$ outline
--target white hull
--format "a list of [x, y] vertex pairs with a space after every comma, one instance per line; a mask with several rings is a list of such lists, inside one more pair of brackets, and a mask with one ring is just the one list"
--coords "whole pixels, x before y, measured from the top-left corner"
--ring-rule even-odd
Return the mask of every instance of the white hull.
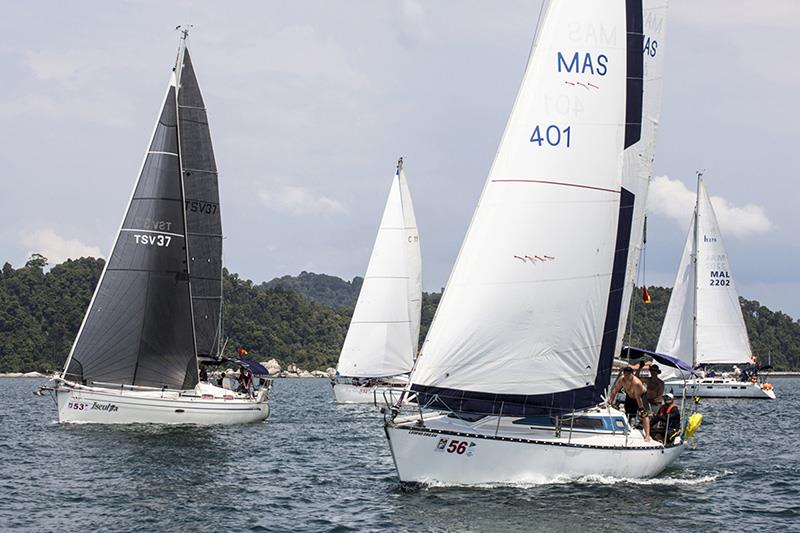
[[352, 404], [356, 403], [363, 404], [372, 404], [376, 406], [382, 406], [387, 404], [391, 405], [395, 403], [399, 400], [404, 388], [395, 386], [359, 386], [343, 383], [334, 383], [333, 388], [336, 403]]
[[[686, 381], [686, 396], [695, 396], [703, 398], [735, 398], [758, 399], [777, 399], [774, 390], [762, 388], [762, 383], [741, 382], [727, 378], [706, 378], [699, 380]], [[677, 396], [683, 394], [684, 382], [679, 380], [665, 382], [665, 392], [670, 392]]]
[[419, 416], [387, 424], [385, 429], [401, 484], [466, 485], [542, 483], [593, 476], [609, 476], [619, 478], [648, 478], [658, 474], [679, 457], [685, 446], [681, 444], [666, 447], [653, 441], [645, 442], [640, 432], [632, 430], [626, 438], [624, 430], [602, 435], [589, 431], [580, 434], [576, 431], [570, 439], [565, 428], [557, 438], [552, 430], [544, 431], [523, 426], [511, 427], [511, 419], [504, 418], [498, 423], [497, 417], [488, 417], [475, 425], [440, 414], [426, 420], [423, 426], [418, 426]]
[[59, 423], [133, 424], [137, 423], [210, 425], [250, 423], [266, 419], [270, 413], [266, 389], [260, 391], [254, 400], [213, 386], [214, 391], [225, 391], [217, 395], [200, 393], [196, 390], [182, 391], [150, 391], [101, 389], [96, 387], [75, 387], [60, 385], [55, 391], [58, 407]]

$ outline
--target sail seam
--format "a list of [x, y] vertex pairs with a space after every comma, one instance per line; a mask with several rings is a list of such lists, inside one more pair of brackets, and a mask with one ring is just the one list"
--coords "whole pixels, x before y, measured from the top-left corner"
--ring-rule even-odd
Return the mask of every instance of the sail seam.
[[159, 231], [155, 230], [140, 229], [134, 228], [123, 228], [119, 231], [126, 232], [136, 232], [151, 233], [155, 234], [172, 236], [182, 238], [184, 238], [184, 235], [168, 232]]
[[151, 151], [153, 150], [146, 152], [149, 154], [164, 155], [168, 155], [176, 157], [178, 157], [177, 153], [162, 151]]
[[619, 190], [593, 186], [573, 183], [542, 180], [518, 179], [492, 179], [491, 183], [532, 183], [562, 186], [595, 190], [620, 194]]

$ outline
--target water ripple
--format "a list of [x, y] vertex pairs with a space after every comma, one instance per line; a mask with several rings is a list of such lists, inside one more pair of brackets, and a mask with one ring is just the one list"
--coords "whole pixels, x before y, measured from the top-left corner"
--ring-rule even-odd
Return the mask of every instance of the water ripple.
[[780, 397], [777, 402], [704, 401], [701, 405], [705, 418], [694, 448], [657, 479], [641, 480], [593, 476], [547, 483], [479, 487], [431, 486], [408, 493], [400, 490], [381, 424], [381, 415], [369, 406], [335, 406], [327, 380], [277, 380], [272, 403], [273, 413], [268, 422], [246, 426], [209, 428], [154, 426], [112, 427], [56, 424], [53, 403], [31, 396], [36, 380], [2, 379], [0, 383], [0, 462], [2, 466], [0, 520], [4, 527], [33, 530], [84, 529], [111, 531], [193, 530], [310, 531], [420, 530], [427, 531], [548, 531], [603, 530], [625, 531], [658, 530], [736, 530], [756, 528], [794, 529], [800, 516], [800, 454], [797, 447], [800, 380], [774, 379]]

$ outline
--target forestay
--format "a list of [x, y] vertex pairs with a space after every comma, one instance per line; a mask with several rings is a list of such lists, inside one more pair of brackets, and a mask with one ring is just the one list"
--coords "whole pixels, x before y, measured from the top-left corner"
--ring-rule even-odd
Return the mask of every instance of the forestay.
[[410, 372], [416, 354], [419, 336], [421, 305], [421, 258], [418, 232], [411, 198], [401, 160], [393, 180], [364, 280], [340, 357], [337, 370], [340, 375], [354, 377], [389, 377]]
[[[698, 193], [696, 207], [675, 285], [659, 340], [657, 351], [677, 356], [694, 365], [721, 363], [742, 364], [750, 362], [752, 354], [739, 300], [717, 219], [703, 181], [698, 178]], [[692, 328], [692, 320], [696, 312], [697, 326]], [[696, 250], [697, 261], [696, 268], [692, 261]]]
[[516, 414], [587, 407], [601, 402], [609, 382], [622, 304], [635, 195], [621, 187], [623, 149], [640, 141], [642, 110], [642, 2], [611, 0], [578, 0], [547, 4], [521, 86], [497, 154], [436, 315], [412, 375], [412, 387], [422, 404], [437, 398], [454, 410]]

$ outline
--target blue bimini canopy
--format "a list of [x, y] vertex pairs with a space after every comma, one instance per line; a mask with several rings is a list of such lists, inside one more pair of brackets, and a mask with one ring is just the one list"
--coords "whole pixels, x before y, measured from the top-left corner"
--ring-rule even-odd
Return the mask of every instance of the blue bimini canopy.
[[241, 358], [237, 359], [233, 359], [232, 361], [241, 366], [249, 369], [254, 376], [269, 376], [269, 372], [264, 366], [257, 362], [251, 359], [247, 358]]
[[694, 369], [687, 363], [676, 357], [639, 348], [627, 346], [622, 347], [622, 353], [628, 354], [629, 359], [638, 359], [644, 356], [648, 356], [652, 358], [656, 361], [666, 366], [672, 367], [691, 374], [694, 374]]

